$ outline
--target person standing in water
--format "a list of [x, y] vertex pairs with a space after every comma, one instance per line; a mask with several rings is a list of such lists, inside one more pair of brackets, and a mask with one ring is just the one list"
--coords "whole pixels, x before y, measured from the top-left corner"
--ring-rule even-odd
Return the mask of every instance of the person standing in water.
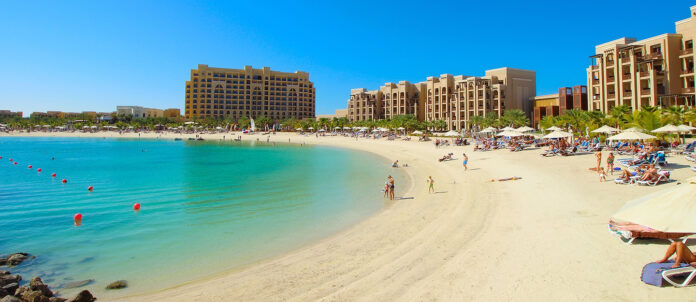
[[466, 169], [464, 170], [468, 170], [467, 164], [468, 160], [468, 158], [466, 154], [465, 153], [461, 154], [463, 155], [463, 159], [462, 163], [464, 168]]
[[388, 176], [389, 192], [389, 196], [390, 200], [394, 200], [395, 181], [393, 177], [390, 175]]
[[428, 180], [425, 181], [429, 184], [429, 190], [428, 188], [429, 193], [433, 193], [435, 192], [434, 189], [434, 181], [432, 177], [433, 176], [429, 176]]

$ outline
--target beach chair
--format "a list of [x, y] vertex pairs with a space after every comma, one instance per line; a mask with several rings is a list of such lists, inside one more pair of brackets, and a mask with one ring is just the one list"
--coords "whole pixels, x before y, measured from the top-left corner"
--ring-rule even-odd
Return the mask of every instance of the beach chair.
[[694, 238], [696, 234], [684, 233], [667, 233], [656, 231], [635, 231], [625, 230], [620, 226], [614, 226], [611, 222], [608, 226], [609, 233], [617, 237], [624, 243], [627, 245], [631, 245], [637, 239], [664, 239], [669, 241], [670, 243], [676, 240], [682, 241], [684, 244], [689, 238]]
[[639, 180], [635, 182], [637, 183], [635, 184], [642, 185], [654, 186], [661, 182], [666, 181], [669, 177], [669, 171], [662, 171], [657, 173], [660, 175], [658, 177], [654, 182], [650, 181], [643, 181]]
[[[662, 271], [662, 276], [664, 280], [676, 287], [683, 287], [689, 285], [692, 280], [696, 277], [696, 269], [692, 265], [687, 267], [682, 267], [671, 269], [669, 269]], [[685, 279], [680, 283], [674, 278], [678, 276], [685, 276]]]

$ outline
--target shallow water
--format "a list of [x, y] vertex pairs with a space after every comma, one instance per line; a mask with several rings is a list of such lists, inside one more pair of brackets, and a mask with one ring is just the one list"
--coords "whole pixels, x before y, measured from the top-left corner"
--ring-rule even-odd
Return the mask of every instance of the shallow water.
[[[39, 274], [52, 287], [72, 281], [91, 279], [96, 281], [85, 287], [103, 298], [160, 289], [234, 268], [284, 253], [324, 238], [361, 220], [379, 210], [384, 204], [381, 190], [387, 174], [393, 174], [402, 188], [405, 178], [398, 170], [391, 169], [385, 159], [367, 153], [328, 147], [249, 142], [146, 140], [63, 138], [13, 138], [0, 138], [0, 247], [0, 254], [22, 251], [34, 254], [37, 258], [10, 270], [28, 279]], [[103, 291], [106, 284], [119, 279], [129, 280], [129, 288], [118, 291]], [[82, 226], [75, 226], [72, 216], [77, 213], [83, 214]], [[60, 289], [61, 294], [68, 295], [78, 290]], [[133, 211], [134, 202], [143, 205], [140, 211]], [[94, 192], [87, 191], [88, 186], [94, 186]], [[9, 159], [19, 162], [15, 166]]]

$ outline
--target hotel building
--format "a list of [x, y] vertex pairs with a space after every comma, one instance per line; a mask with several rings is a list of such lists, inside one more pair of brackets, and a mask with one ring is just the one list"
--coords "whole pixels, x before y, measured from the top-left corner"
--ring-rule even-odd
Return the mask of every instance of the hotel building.
[[590, 98], [589, 111], [597, 110], [607, 113], [615, 106], [622, 105], [629, 106], [634, 112], [644, 106], [694, 106], [694, 62], [693, 43], [696, 36], [696, 6], [692, 6], [690, 18], [676, 22], [676, 34], [668, 33], [641, 40], [633, 38], [621, 38], [595, 46], [595, 55], [591, 56], [591, 64], [587, 69], [587, 86], [589, 90]]
[[588, 109], [587, 86], [582, 85], [571, 87], [565, 87], [559, 88], [558, 93], [534, 97], [534, 103], [532, 123], [532, 127], [537, 128], [540, 120], [546, 116], [558, 116], [564, 114], [566, 110], [574, 109], [587, 111]]
[[536, 92], [536, 75], [534, 71], [509, 68], [500, 68], [486, 71], [484, 76], [478, 77], [444, 74], [439, 77], [428, 77], [426, 81], [414, 84], [404, 81], [397, 83], [387, 83], [378, 90], [368, 91], [363, 88], [351, 90], [351, 95], [348, 101], [348, 117], [350, 121], [384, 119], [403, 114], [414, 114], [419, 121], [445, 120], [449, 130], [458, 130], [470, 128], [469, 121], [472, 116], [486, 116], [492, 114], [496, 116], [503, 116], [505, 109], [520, 109], [527, 113], [531, 120], [532, 105], [531, 101]]
[[21, 118], [23, 117], [23, 113], [21, 111], [19, 112], [13, 112], [9, 110], [0, 110], [0, 118], [6, 118], [17, 117]]
[[208, 117], [219, 118], [231, 117], [236, 118], [247, 116], [253, 118], [261, 115], [277, 120], [293, 117], [300, 119], [315, 117], [315, 88], [307, 72], [297, 71], [293, 73], [273, 71], [266, 67], [259, 69], [254, 69], [250, 66], [246, 66], [242, 69], [235, 69], [215, 68], [199, 64], [197, 69], [190, 70], [190, 80], [186, 81], [185, 96], [185, 115], [187, 119]]

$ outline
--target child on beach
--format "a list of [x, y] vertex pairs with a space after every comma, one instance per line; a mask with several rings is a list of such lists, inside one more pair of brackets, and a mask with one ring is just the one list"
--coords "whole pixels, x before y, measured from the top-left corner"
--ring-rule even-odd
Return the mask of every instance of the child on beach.
[[465, 170], [468, 170], [467, 164], [468, 160], [468, 158], [466, 154], [465, 153], [461, 154], [463, 155], [463, 168], [464, 166]]
[[600, 181], [601, 182], [605, 182], [606, 180], [606, 175], [604, 167], [600, 167], [599, 173]]
[[389, 192], [389, 182], [387, 182], [389, 181], [385, 182], [384, 189], [383, 188], [384, 194], [383, 198], [386, 198], [388, 196]]
[[607, 169], [613, 176], [614, 162], [614, 157], [613, 152], [610, 152], [607, 158]]
[[429, 184], [429, 193], [433, 192], [434, 194], [434, 179], [433, 181], [432, 176], [429, 176], [429, 179], [425, 181]]

